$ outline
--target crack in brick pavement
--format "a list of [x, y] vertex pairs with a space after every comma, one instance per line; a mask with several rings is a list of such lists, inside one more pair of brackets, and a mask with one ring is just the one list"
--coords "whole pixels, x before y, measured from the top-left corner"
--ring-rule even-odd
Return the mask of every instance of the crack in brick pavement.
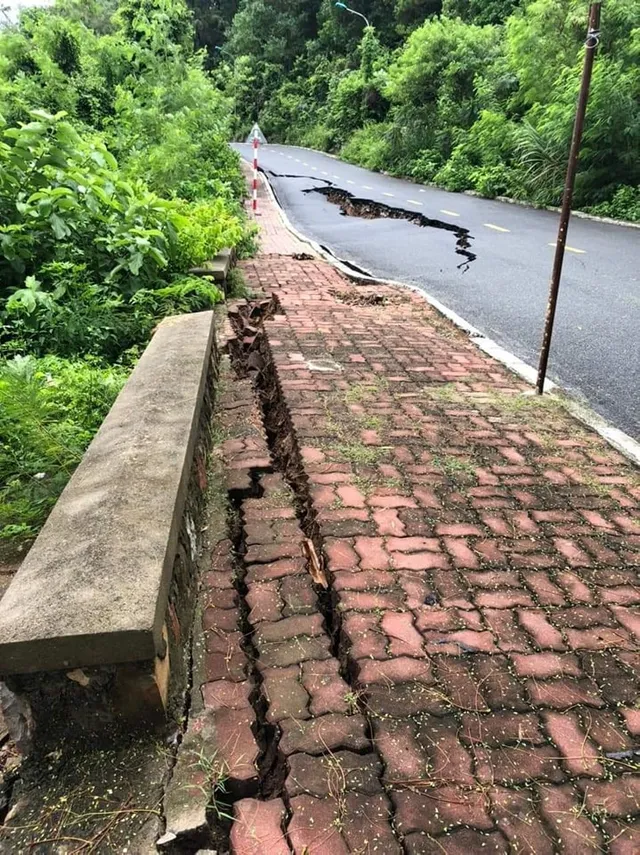
[[[283, 613], [282, 579], [304, 579], [300, 558], [282, 554], [303, 532], [284, 529], [257, 543], [247, 577], [262, 587], [251, 613], [271, 718], [283, 731], [279, 749], [288, 771], [280, 799], [238, 801], [231, 849], [239, 855], [256, 852], [267, 842], [282, 852], [398, 851], [390, 827], [385, 841], [362, 851], [345, 835], [371, 821], [391, 817], [405, 853], [514, 852], [610, 852], [619, 855], [640, 851], [640, 779], [637, 762], [640, 728], [640, 589], [636, 581], [640, 550], [640, 488], [634, 468], [551, 400], [524, 396], [525, 386], [485, 355], [415, 295], [383, 286], [354, 287], [326, 263], [269, 255], [242, 264], [250, 286], [277, 297], [281, 312], [262, 324], [304, 467], [313, 516], [320, 532], [350, 685], [342, 684], [317, 607], [308, 599], [305, 614]], [[329, 669], [331, 706], [315, 708], [308, 667]], [[351, 772], [351, 763], [361, 764], [340, 798], [326, 799], [337, 768]], [[330, 729], [338, 718], [344, 734], [330, 751], [317, 735], [318, 720]], [[264, 537], [278, 517], [259, 520]], [[277, 506], [293, 524], [293, 505]], [[275, 212], [262, 209], [275, 231]], [[358, 703], [346, 710], [342, 703], [347, 695]], [[372, 726], [372, 741], [361, 711]]]
[[[215, 725], [215, 760], [235, 805], [236, 821], [231, 832], [232, 851], [245, 854], [268, 845], [274, 852], [401, 852], [389, 822], [391, 806], [382, 790], [380, 761], [374, 753], [365, 718], [350, 701], [350, 688], [340, 676], [340, 664], [331, 653], [331, 640], [323, 624], [315, 591], [300, 548], [304, 537], [295, 514], [294, 497], [273, 465], [249, 381], [227, 378], [222, 395], [222, 431], [231, 437], [222, 444], [229, 496], [240, 507], [242, 582], [239, 587], [232, 539], [221, 542], [215, 552], [214, 564], [205, 581], [205, 609], [203, 619], [207, 654], [203, 692], [205, 706]], [[250, 648], [241, 636], [248, 628], [252, 641]], [[271, 797], [264, 802], [255, 795]]]

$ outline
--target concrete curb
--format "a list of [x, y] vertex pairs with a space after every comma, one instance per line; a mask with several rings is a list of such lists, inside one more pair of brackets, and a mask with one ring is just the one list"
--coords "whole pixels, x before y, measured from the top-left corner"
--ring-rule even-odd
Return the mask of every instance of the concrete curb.
[[[422, 296], [428, 304], [450, 320], [460, 329], [467, 334], [478, 347], [531, 385], [535, 384], [537, 370], [488, 337], [457, 313], [423, 290], [411, 284], [395, 280], [386, 280], [373, 276], [365, 271], [360, 272], [346, 262], [336, 257], [330, 250], [304, 235], [291, 223], [265, 174], [261, 169], [261, 177], [271, 199], [275, 204], [284, 226], [297, 238], [311, 247], [316, 255], [324, 259], [351, 280], [371, 284], [380, 284], [407, 289]], [[560, 397], [568, 412], [588, 427], [595, 431], [611, 445], [636, 465], [640, 467], [640, 443], [627, 434], [610, 424], [595, 411], [550, 380], [545, 380], [545, 391], [550, 392], [556, 390], [562, 393]]]

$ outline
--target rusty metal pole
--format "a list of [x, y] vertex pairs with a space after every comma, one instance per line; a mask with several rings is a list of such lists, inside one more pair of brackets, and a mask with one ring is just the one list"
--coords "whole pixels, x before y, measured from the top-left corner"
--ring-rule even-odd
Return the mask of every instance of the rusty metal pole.
[[601, 2], [595, 2], [590, 5], [588, 30], [585, 46], [585, 55], [582, 78], [567, 170], [553, 267], [540, 356], [536, 387], [537, 395], [543, 393], [562, 271], [569, 222], [571, 214], [574, 186], [594, 61], [600, 37], [600, 28]]

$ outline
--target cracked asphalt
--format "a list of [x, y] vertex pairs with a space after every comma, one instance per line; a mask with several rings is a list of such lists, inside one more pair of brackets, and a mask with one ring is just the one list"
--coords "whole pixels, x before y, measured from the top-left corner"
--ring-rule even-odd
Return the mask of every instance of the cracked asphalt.
[[[290, 146], [267, 145], [260, 148], [260, 162], [292, 224], [304, 234], [332, 251], [335, 255], [378, 276], [410, 283], [429, 293], [520, 358], [533, 365], [537, 363], [558, 222], [558, 214], [439, 190], [382, 175], [342, 162], [324, 154]], [[573, 217], [570, 228], [548, 376], [579, 396], [600, 414], [638, 440], [640, 432], [640, 230]], [[327, 181], [359, 198], [375, 201], [469, 230], [475, 261], [461, 268], [454, 232], [422, 226], [403, 219], [365, 219], [341, 214], [340, 207], [321, 194], [304, 192], [312, 188], [327, 186]], [[235, 147], [246, 160], [252, 159], [251, 146], [238, 143]]]

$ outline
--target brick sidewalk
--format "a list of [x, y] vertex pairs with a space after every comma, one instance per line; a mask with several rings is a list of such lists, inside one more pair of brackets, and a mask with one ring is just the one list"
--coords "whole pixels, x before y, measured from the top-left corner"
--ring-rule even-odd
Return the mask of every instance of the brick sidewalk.
[[[640, 556], [640, 486], [636, 470], [598, 437], [573, 420], [556, 400], [537, 397], [414, 294], [386, 287], [354, 286], [324, 262], [292, 259], [276, 212], [263, 198], [261, 225], [270, 236], [260, 256], [241, 265], [251, 287], [274, 299], [262, 322], [249, 306], [233, 309], [240, 378], [227, 384], [222, 406], [233, 436], [223, 444], [231, 499], [236, 502], [242, 534], [223, 545], [209, 580], [212, 607], [204, 612], [209, 654], [204, 695], [210, 708], [227, 722], [219, 753], [237, 795], [231, 841], [235, 855], [375, 853], [525, 853], [640, 852], [640, 590], [636, 577]], [[311, 542], [323, 556], [330, 588], [313, 585], [301, 544]], [[250, 376], [260, 396], [251, 398]], [[267, 428], [260, 426], [258, 398]]]

